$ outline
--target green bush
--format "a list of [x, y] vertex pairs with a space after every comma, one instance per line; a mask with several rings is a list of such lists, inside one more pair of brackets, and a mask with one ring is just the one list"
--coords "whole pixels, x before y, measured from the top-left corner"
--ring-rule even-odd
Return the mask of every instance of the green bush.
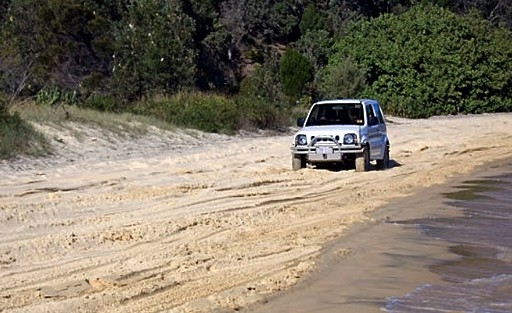
[[325, 99], [344, 98], [355, 98], [366, 87], [365, 76], [365, 72], [357, 66], [350, 57], [340, 60], [339, 64], [332, 64], [321, 72], [318, 82], [318, 91], [321, 97]]
[[319, 29], [321, 30], [309, 30], [300, 37], [298, 41], [294, 45], [298, 51], [308, 58], [313, 70], [313, 72], [316, 76], [320, 70], [327, 65], [330, 51], [333, 44], [333, 40], [331, 35], [327, 31]]
[[332, 73], [336, 73], [332, 68], [338, 66], [343, 59], [351, 57], [366, 74], [368, 86], [360, 92], [358, 96], [376, 98], [380, 100], [388, 113], [408, 117], [416, 118], [447, 114], [491, 112], [512, 110], [512, 44], [512, 33], [506, 29], [495, 28], [489, 23], [475, 15], [460, 16], [440, 7], [418, 5], [400, 15], [385, 14], [372, 20], [354, 23], [347, 35], [335, 45], [335, 53], [330, 57], [329, 64]]
[[309, 4], [304, 10], [301, 21], [300, 20], [299, 27], [302, 34], [305, 34], [309, 31], [319, 30], [323, 30], [325, 26], [325, 21], [323, 17], [319, 14], [313, 4]]
[[80, 103], [80, 107], [87, 108], [104, 112], [121, 112], [126, 110], [126, 107], [123, 106], [123, 101], [113, 95], [109, 94], [95, 94], [91, 95]]
[[283, 104], [286, 100], [283, 91], [283, 87], [279, 80], [280, 62], [278, 53], [270, 53], [265, 59], [263, 64], [255, 66], [255, 69], [241, 81], [238, 95], [244, 97], [251, 98], [256, 102], [264, 101], [268, 106], [278, 106]]
[[223, 133], [233, 133], [236, 127], [237, 113], [236, 104], [231, 100], [225, 97], [213, 94], [208, 94], [188, 92], [181, 92], [172, 96], [161, 99], [155, 99], [139, 103], [132, 108], [134, 113], [154, 116], [174, 125], [197, 129], [208, 132]]
[[147, 101], [139, 102], [132, 107], [131, 112], [139, 115], [152, 116], [176, 126], [196, 129], [208, 132], [232, 134], [238, 130], [277, 129], [288, 127], [291, 122], [291, 113], [292, 107], [286, 105], [276, 106], [264, 99], [245, 95], [239, 95], [233, 98], [228, 98], [222, 95], [192, 92], [181, 92], [173, 96], [152, 99]]
[[284, 92], [288, 96], [297, 99], [302, 95], [302, 91], [306, 83], [312, 79], [311, 66], [308, 59], [295, 49], [287, 49], [281, 60], [280, 65], [279, 72]]
[[249, 130], [260, 129], [276, 129], [289, 125], [289, 115], [285, 112], [288, 108], [288, 100], [283, 92], [283, 88], [279, 81], [280, 62], [277, 54], [272, 54], [267, 55], [264, 63], [256, 67], [254, 71], [241, 82], [239, 93], [234, 98], [237, 108], [238, 115], [237, 120], [237, 128]]
[[34, 155], [43, 153], [47, 144], [45, 138], [40, 134], [35, 131], [31, 125], [21, 119], [17, 114], [13, 115], [8, 114], [6, 110], [2, 110], [2, 106], [0, 104], [0, 159], [8, 159], [21, 154], [30, 155]]
[[77, 97], [75, 91], [65, 90], [61, 90], [56, 87], [48, 87], [42, 89], [37, 93], [36, 98], [36, 103], [44, 105], [55, 105], [62, 102], [71, 105], [77, 104]]
[[279, 110], [276, 106], [261, 98], [256, 98], [248, 96], [240, 95], [234, 98], [236, 104], [238, 113], [237, 120], [237, 129], [255, 130], [256, 129], [272, 129], [278, 127], [277, 122], [278, 120]]

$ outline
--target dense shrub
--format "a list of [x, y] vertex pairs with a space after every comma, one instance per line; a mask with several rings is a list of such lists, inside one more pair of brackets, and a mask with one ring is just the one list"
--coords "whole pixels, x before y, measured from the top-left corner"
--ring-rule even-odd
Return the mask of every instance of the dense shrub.
[[325, 21], [323, 17], [319, 14], [313, 4], [308, 4], [304, 10], [301, 21], [300, 20], [299, 26], [301, 33], [305, 34], [309, 31], [319, 30], [323, 30], [325, 26]]
[[289, 116], [286, 111], [289, 107], [289, 102], [283, 91], [283, 87], [280, 81], [280, 61], [277, 54], [270, 54], [261, 66], [257, 66], [253, 72], [242, 81], [238, 95], [234, 97], [238, 110], [237, 125], [238, 129], [276, 129], [289, 125]]
[[181, 92], [172, 96], [141, 102], [133, 108], [134, 113], [154, 116], [172, 124], [179, 126], [198, 129], [206, 132], [225, 133], [233, 133], [236, 125], [237, 110], [234, 101], [220, 95], [189, 92]]
[[237, 128], [240, 129], [252, 130], [257, 129], [270, 129], [278, 127], [279, 113], [279, 108], [262, 98], [256, 98], [240, 95], [234, 98], [236, 104], [238, 113], [237, 120]]
[[117, 97], [111, 94], [107, 94], [95, 93], [97, 94], [92, 94], [86, 98], [82, 100], [78, 105], [83, 108], [87, 108], [104, 112], [122, 112], [126, 110], [123, 101]]
[[21, 154], [32, 155], [42, 153], [43, 148], [46, 144], [45, 138], [34, 130], [32, 126], [23, 120], [16, 114], [10, 114], [7, 109], [7, 103], [0, 98], [0, 159], [7, 159]]
[[311, 66], [307, 58], [295, 49], [287, 49], [281, 59], [279, 71], [284, 93], [288, 96], [297, 99], [300, 97], [305, 84], [312, 79]]
[[138, 103], [132, 107], [132, 112], [136, 114], [152, 116], [176, 126], [198, 129], [203, 131], [210, 132], [232, 134], [238, 130], [277, 129], [288, 127], [291, 121], [291, 106], [276, 106], [261, 98], [255, 98], [251, 96], [241, 95], [231, 98], [216, 94], [191, 92], [181, 92], [173, 96], [167, 97], [156, 97], [150, 100]]
[[378, 98], [386, 107], [388, 113], [409, 117], [425, 117], [444, 114], [492, 112], [512, 110], [512, 44], [512, 35], [510, 31], [493, 27], [487, 22], [475, 16], [459, 16], [438, 6], [417, 6], [400, 15], [383, 15], [376, 19], [356, 23], [352, 26], [348, 35], [335, 45], [336, 52], [330, 59], [330, 67], [336, 67], [345, 57], [351, 57], [366, 72], [368, 85], [359, 95]]
[[268, 56], [262, 65], [257, 65], [253, 71], [247, 76], [242, 81], [240, 85], [239, 94], [241, 97], [251, 98], [256, 102], [261, 102], [262, 100], [269, 106], [278, 106], [284, 103], [286, 98], [283, 92], [283, 87], [281, 83], [279, 73], [280, 69], [279, 56], [274, 53]]
[[312, 68], [313, 76], [319, 73], [322, 68], [328, 63], [328, 59], [329, 55], [333, 42], [331, 35], [325, 30], [309, 30], [303, 34], [299, 39], [294, 45], [298, 51], [308, 59], [310, 63]]
[[323, 98], [355, 98], [363, 90], [366, 85], [365, 78], [365, 72], [362, 70], [354, 63], [350, 57], [346, 57], [335, 64], [331, 63], [320, 75], [318, 82], [318, 91], [322, 99]]
[[55, 87], [48, 87], [40, 90], [36, 96], [36, 103], [43, 105], [55, 105], [59, 103], [65, 103], [71, 105], [76, 104], [78, 100], [77, 95], [75, 91], [65, 90], [61, 90]]

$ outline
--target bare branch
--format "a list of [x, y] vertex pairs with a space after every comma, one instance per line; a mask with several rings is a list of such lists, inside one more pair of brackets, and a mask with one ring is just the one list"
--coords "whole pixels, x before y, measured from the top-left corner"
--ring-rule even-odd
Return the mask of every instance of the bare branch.
[[4, 72], [4, 82], [9, 93], [9, 98], [8, 107], [11, 107], [15, 100], [18, 96], [26, 87], [26, 83], [30, 76], [30, 71], [35, 60], [37, 56], [27, 56], [17, 62], [11, 58], [11, 64], [6, 64], [5, 59], [0, 65], [0, 72]]

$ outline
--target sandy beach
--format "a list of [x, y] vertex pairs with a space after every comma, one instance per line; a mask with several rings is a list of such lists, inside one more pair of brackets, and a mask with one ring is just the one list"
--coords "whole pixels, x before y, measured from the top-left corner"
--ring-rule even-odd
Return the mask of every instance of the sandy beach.
[[[55, 157], [35, 160], [26, 158], [0, 164], [0, 312], [233, 312], [262, 303], [308, 277], [326, 245], [343, 236], [353, 227], [372, 220], [372, 213], [393, 200], [417, 193], [423, 188], [444, 183], [493, 161], [512, 158], [512, 113], [444, 117], [416, 120], [389, 117], [388, 129], [391, 145], [392, 169], [357, 173], [353, 170], [336, 171], [311, 169], [292, 171], [290, 149], [293, 134], [225, 136], [188, 131], [165, 131], [153, 129], [141, 138], [117, 136], [79, 125], [64, 129], [41, 125], [37, 126], [48, 135], [56, 149]], [[329, 252], [341, 262], [350, 258], [350, 247]]]

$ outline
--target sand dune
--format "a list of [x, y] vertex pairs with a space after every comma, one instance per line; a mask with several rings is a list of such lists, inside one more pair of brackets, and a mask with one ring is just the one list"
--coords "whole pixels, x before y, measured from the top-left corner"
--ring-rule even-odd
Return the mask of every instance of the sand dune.
[[[163, 132], [155, 129], [143, 138], [133, 139], [108, 136], [81, 127], [86, 136], [74, 137], [73, 132], [40, 126], [55, 142], [57, 156], [45, 159], [26, 159], [0, 163], [0, 312], [208, 312], [237, 310], [266, 300], [269, 295], [290, 287], [314, 269], [316, 259], [326, 243], [343, 235], [351, 225], [370, 220], [369, 213], [395, 198], [413, 194], [423, 187], [439, 184], [488, 162], [512, 157], [512, 114], [491, 114], [414, 120], [391, 118], [388, 126], [391, 143], [392, 169], [357, 173], [353, 170], [338, 171], [310, 169], [292, 172], [289, 146], [293, 135], [231, 137], [193, 132]], [[337, 251], [339, 258], [346, 258], [350, 251]]]

